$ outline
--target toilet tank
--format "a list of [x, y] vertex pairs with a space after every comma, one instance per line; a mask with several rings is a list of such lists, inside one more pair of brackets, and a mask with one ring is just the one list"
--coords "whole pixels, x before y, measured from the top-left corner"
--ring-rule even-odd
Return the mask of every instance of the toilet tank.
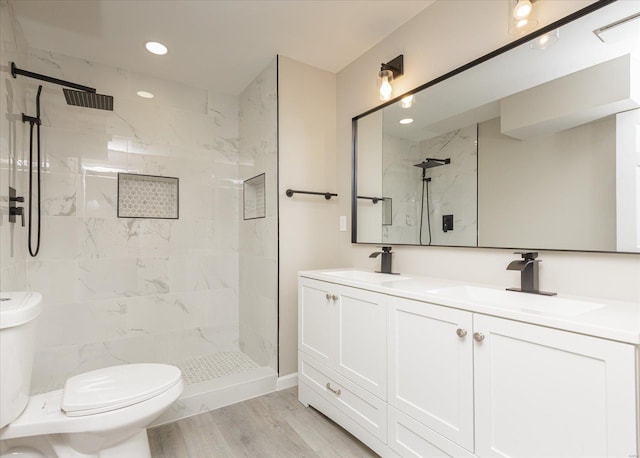
[[36, 319], [42, 309], [42, 295], [34, 292], [0, 292], [0, 428], [4, 427], [20, 415], [28, 403], [35, 343], [36, 329]]

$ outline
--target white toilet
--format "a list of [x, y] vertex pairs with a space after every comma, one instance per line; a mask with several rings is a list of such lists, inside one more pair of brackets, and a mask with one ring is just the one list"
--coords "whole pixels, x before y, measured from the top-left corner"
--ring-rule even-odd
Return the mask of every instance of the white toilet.
[[0, 293], [0, 457], [30, 458], [41, 457], [93, 457], [108, 458], [151, 457], [145, 428], [178, 399], [184, 388], [180, 370], [174, 366], [162, 364], [130, 364], [99, 369], [69, 378], [63, 389], [37, 395], [29, 396], [35, 337], [35, 320], [43, 307], [41, 294], [30, 292]]

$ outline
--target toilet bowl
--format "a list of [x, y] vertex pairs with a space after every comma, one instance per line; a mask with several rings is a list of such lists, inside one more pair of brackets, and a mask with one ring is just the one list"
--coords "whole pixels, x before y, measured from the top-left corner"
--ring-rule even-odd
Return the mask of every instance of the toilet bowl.
[[145, 428], [178, 399], [184, 388], [180, 370], [176, 367], [164, 364], [130, 364], [104, 368], [71, 377], [65, 382], [65, 388], [28, 397], [35, 332], [34, 322], [41, 309], [41, 296], [37, 293], [1, 293], [0, 315], [0, 457], [98, 457], [102, 458], [151, 457]]

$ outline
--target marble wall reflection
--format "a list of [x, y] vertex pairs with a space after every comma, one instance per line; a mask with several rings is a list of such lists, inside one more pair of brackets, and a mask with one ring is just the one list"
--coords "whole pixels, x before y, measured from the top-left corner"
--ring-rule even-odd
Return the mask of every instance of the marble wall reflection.
[[389, 222], [383, 220], [382, 231], [382, 243], [396, 243], [419, 244], [420, 205], [421, 193], [421, 170], [412, 166], [421, 161], [420, 143], [416, 141], [385, 134], [382, 139], [382, 163], [382, 193], [386, 203], [391, 202], [391, 209], [392, 215], [391, 224], [383, 224]]
[[258, 364], [276, 369], [277, 365], [278, 271], [277, 188], [277, 62], [275, 59], [245, 90], [240, 97], [240, 174], [243, 181], [265, 172], [266, 218], [243, 220], [240, 214], [240, 348]]
[[[421, 161], [427, 157], [444, 159], [449, 157], [452, 163], [426, 170], [426, 175], [432, 179], [429, 183], [429, 222], [431, 226], [431, 244], [449, 246], [477, 246], [477, 171], [478, 167], [477, 140], [477, 124], [469, 126], [421, 142]], [[442, 215], [453, 215], [454, 225], [454, 230], [445, 232], [443, 228]], [[423, 224], [423, 242], [430, 239], [425, 229], [426, 220]]]
[[[39, 392], [60, 385], [69, 375], [108, 365], [135, 362], [169, 362], [200, 355], [238, 348], [239, 235], [238, 134], [238, 99], [49, 52], [30, 49], [28, 58], [19, 64], [33, 71], [99, 88], [97, 92], [114, 95], [114, 112], [68, 106], [59, 87], [46, 84], [41, 97], [43, 169], [42, 192], [42, 249], [37, 258], [27, 260], [26, 288], [42, 292], [45, 302], [39, 328], [32, 389]], [[178, 220], [117, 218], [117, 172], [179, 177], [180, 216]], [[27, 106], [33, 101], [35, 83], [26, 83]], [[155, 99], [142, 99], [135, 94], [139, 90], [154, 92]], [[9, 275], [3, 260], [3, 290]]]
[[[453, 246], [477, 246], [477, 124], [418, 142], [385, 134], [382, 139], [383, 149], [383, 160], [382, 183], [383, 197], [392, 199], [392, 217], [391, 224], [382, 225], [382, 243], [390, 243]], [[422, 169], [414, 166], [427, 158], [452, 159], [450, 164], [427, 169], [425, 177], [432, 179], [423, 188]], [[442, 215], [453, 215], [454, 231], [443, 231]]]

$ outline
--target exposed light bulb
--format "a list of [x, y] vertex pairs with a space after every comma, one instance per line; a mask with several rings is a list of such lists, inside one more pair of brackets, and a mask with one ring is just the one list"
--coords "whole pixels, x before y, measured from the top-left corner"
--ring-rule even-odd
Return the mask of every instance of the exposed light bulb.
[[379, 86], [379, 90], [380, 100], [387, 101], [391, 99], [392, 91], [393, 93], [393, 88], [391, 83], [393, 79], [393, 73], [389, 70], [381, 70], [379, 74], [380, 81]]
[[410, 108], [414, 105], [415, 101], [415, 99], [414, 95], [410, 95], [401, 99], [400, 104], [402, 108]]
[[399, 123], [404, 125], [409, 124], [414, 122], [414, 119], [410, 118], [400, 119]]
[[513, 10], [513, 15], [516, 20], [520, 20], [525, 19], [531, 14], [532, 9], [532, 5], [530, 0], [519, 0]]
[[145, 46], [148, 51], [154, 54], [159, 55], [163, 55], [167, 54], [168, 50], [168, 48], [164, 45], [162, 43], [149, 41], [151, 42], [149, 42], [145, 43]]
[[516, 23], [516, 27], [519, 29], [524, 28], [529, 22], [529, 20], [527, 19], [521, 19], [523, 20], [518, 20]]
[[146, 91], [137, 91], [137, 95], [143, 98], [149, 98], [149, 99], [154, 97], [154, 94]]

